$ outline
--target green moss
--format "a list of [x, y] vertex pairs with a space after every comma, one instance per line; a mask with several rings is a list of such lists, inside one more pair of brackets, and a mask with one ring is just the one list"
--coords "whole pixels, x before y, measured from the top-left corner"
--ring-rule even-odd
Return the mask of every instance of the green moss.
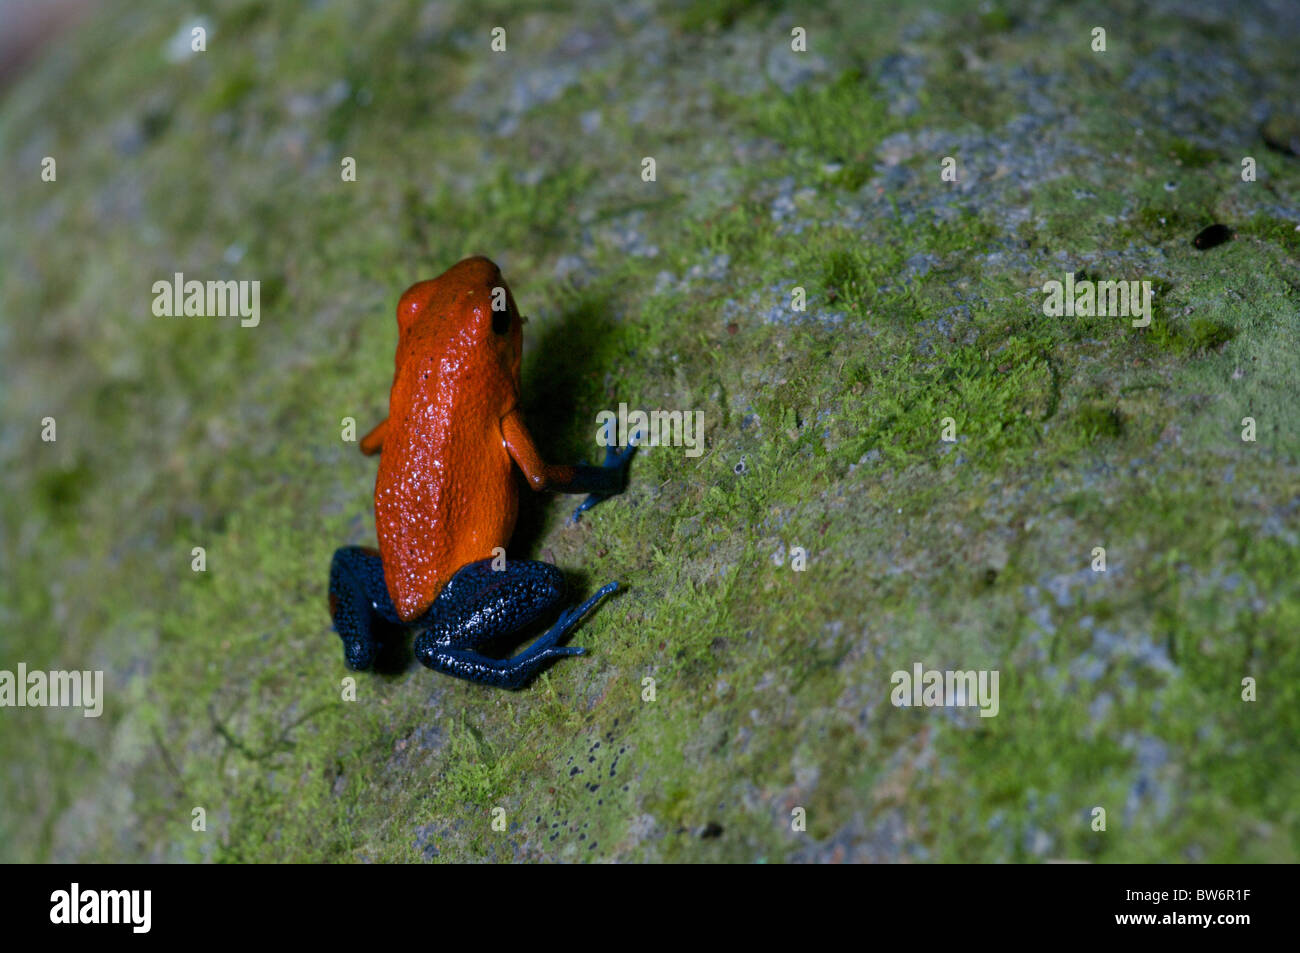
[[1116, 408], [1091, 403], [1080, 406], [1074, 415], [1074, 423], [1088, 442], [1101, 438], [1115, 438], [1123, 433], [1123, 420]]
[[836, 249], [828, 255], [823, 269], [822, 280], [829, 300], [834, 301], [842, 300], [850, 304], [860, 303], [870, 290], [866, 278], [866, 268], [855, 249]]
[[1156, 347], [1180, 356], [1194, 356], [1218, 349], [1234, 338], [1237, 332], [1232, 326], [1209, 318], [1195, 317], [1188, 321], [1177, 321], [1165, 320], [1158, 322], [1153, 321], [1150, 338]]
[[1132, 217], [1132, 223], [1138, 237], [1151, 241], [1169, 240], [1186, 236], [1194, 233], [1196, 223], [1182, 211], [1180, 207], [1169, 202], [1158, 205], [1145, 205], [1138, 209]]
[[1300, 224], [1292, 221], [1258, 214], [1241, 223], [1236, 230], [1238, 235], [1255, 237], [1275, 244], [1294, 253], [1300, 253]]
[[900, 120], [891, 117], [881, 91], [860, 70], [846, 70], [830, 83], [814, 86], [804, 86], [787, 95], [768, 93], [755, 99], [747, 111], [755, 132], [775, 139], [788, 149], [802, 151], [820, 162], [838, 161], [858, 164], [870, 158], [878, 143], [888, 135], [902, 127]]
[[1007, 448], [1024, 448], [1036, 442], [1038, 423], [1050, 414], [1054, 401], [1053, 377], [1039, 342], [1014, 337], [995, 349], [969, 346], [948, 350], [936, 361], [922, 361], [909, 356], [870, 375], [861, 366], [851, 369], [850, 380], [865, 381], [864, 395], [870, 396], [860, 405], [855, 401], [847, 411], [859, 436], [843, 445], [844, 458], [852, 462], [874, 449], [896, 464], [921, 459], [937, 460], [946, 419], [951, 418], [955, 433], [970, 446], [964, 452], [995, 457]]
[[769, 19], [787, 6], [784, 0], [721, 0], [684, 0], [670, 8], [680, 30], [687, 33], [703, 29], [731, 29], [743, 16], [757, 13]]
[[92, 487], [93, 473], [85, 464], [79, 464], [69, 468], [47, 469], [41, 473], [34, 488], [36, 497], [46, 510], [52, 520], [57, 522], [74, 520], [78, 503]]
[[990, 33], [1007, 32], [1014, 28], [1016, 20], [1004, 6], [994, 6], [980, 14], [980, 23], [983, 30]]
[[1219, 158], [1214, 151], [1200, 146], [1188, 140], [1180, 138], [1174, 138], [1167, 143], [1167, 154], [1173, 158], [1176, 163], [1190, 169], [1204, 168]]
[[863, 161], [834, 164], [828, 167], [824, 167], [822, 180], [832, 187], [851, 192], [857, 192], [875, 176], [875, 170], [869, 162]]
[[931, 223], [923, 232], [927, 248], [932, 252], [939, 255], [958, 253], [972, 255], [984, 250], [986, 246], [998, 238], [999, 234], [997, 227], [970, 210], [963, 210], [954, 220]]

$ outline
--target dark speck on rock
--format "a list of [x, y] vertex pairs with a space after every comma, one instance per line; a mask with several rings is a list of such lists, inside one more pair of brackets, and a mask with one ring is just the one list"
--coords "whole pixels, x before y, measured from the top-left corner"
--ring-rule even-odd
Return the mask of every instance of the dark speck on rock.
[[1261, 128], [1261, 136], [1268, 147], [1284, 155], [1295, 157], [1300, 155], [1300, 122], [1291, 117], [1281, 116], [1272, 116]]
[[713, 839], [721, 836], [724, 830], [722, 826], [716, 822], [711, 821], [701, 830], [699, 836], [705, 839]]
[[1206, 250], [1224, 243], [1233, 237], [1233, 232], [1228, 226], [1216, 223], [1207, 227], [1197, 234], [1193, 242], [1197, 249]]

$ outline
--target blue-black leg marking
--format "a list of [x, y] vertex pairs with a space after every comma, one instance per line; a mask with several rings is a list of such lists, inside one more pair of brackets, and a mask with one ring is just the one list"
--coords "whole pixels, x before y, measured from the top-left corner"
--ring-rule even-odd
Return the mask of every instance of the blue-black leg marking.
[[611, 444], [607, 446], [604, 464], [600, 467], [580, 465], [575, 483], [587, 482], [593, 485], [593, 490], [574, 510], [569, 519], [570, 524], [578, 522], [580, 514], [613, 495], [621, 494], [626, 486], [627, 470], [641, 436], [639, 430], [630, 435], [628, 447], [618, 449]]
[[600, 598], [617, 588], [617, 583], [608, 584], [579, 607], [566, 609], [552, 626], [531, 645], [510, 659], [497, 659], [478, 653], [474, 648], [497, 637], [515, 634], [563, 602], [565, 595], [564, 577], [556, 567], [542, 562], [512, 561], [502, 571], [491, 570], [491, 560], [467, 565], [453, 577], [425, 617], [428, 627], [416, 640], [415, 653], [424, 665], [446, 674], [504, 688], [518, 688], [531, 679], [551, 659], [584, 653], [584, 649], [559, 645]]
[[519, 688], [547, 663], [562, 656], [583, 654], [584, 649], [559, 645], [601, 598], [618, 588], [611, 582], [578, 607], [565, 609], [553, 625], [525, 650], [510, 659], [493, 659], [474, 650], [488, 641], [517, 633], [563, 603], [566, 588], [562, 573], [547, 562], [509, 561], [503, 570], [493, 571], [491, 559], [469, 564], [455, 574], [426, 613], [410, 623], [400, 623], [385, 586], [378, 554], [354, 546], [336, 550], [331, 570], [330, 599], [335, 628], [343, 640], [345, 663], [355, 671], [372, 666], [380, 648], [373, 629], [378, 622], [423, 629], [415, 640], [415, 654], [424, 665], [453, 676], [505, 688]]
[[376, 627], [377, 619], [394, 626], [401, 624], [385, 585], [380, 557], [375, 551], [353, 546], [335, 550], [331, 565], [329, 588], [329, 604], [335, 630], [343, 640], [345, 665], [355, 671], [369, 669], [375, 662], [379, 649]]
[[463, 566], [446, 584], [428, 612], [413, 624], [425, 629], [417, 641], [417, 655], [421, 644], [458, 648], [470, 648], [523, 629], [563, 601], [566, 590], [565, 578], [558, 568], [548, 563], [528, 561], [507, 561], [502, 570], [492, 570], [492, 560], [483, 560]]

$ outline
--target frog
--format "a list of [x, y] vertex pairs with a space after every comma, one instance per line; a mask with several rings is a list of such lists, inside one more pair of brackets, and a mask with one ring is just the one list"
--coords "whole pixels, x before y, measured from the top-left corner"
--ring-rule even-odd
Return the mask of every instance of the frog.
[[[567, 606], [566, 575], [552, 563], [504, 557], [517, 520], [521, 481], [534, 490], [586, 495], [569, 520], [625, 490], [638, 434], [621, 447], [607, 440], [602, 464], [555, 465], [544, 460], [519, 409], [524, 321], [499, 267], [483, 255], [461, 260], [439, 276], [413, 284], [401, 295], [397, 307], [398, 340], [387, 416], [358, 442], [362, 454], [380, 456], [373, 495], [378, 547], [345, 546], [336, 550], [331, 562], [328, 600], [333, 629], [343, 641], [344, 664], [353, 672], [374, 667], [388, 631], [416, 630], [413, 653], [424, 666], [447, 675], [502, 689], [521, 689], [555, 659], [585, 654], [585, 648], [565, 644], [568, 637], [602, 599], [619, 589], [618, 581], [608, 582], [579, 604]], [[481, 652], [486, 643], [523, 635], [555, 619], [530, 645], [506, 659]]]

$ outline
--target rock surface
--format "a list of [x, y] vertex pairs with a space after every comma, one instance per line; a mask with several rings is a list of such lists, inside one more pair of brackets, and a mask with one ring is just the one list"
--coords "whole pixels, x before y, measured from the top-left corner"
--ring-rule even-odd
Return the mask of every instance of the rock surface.
[[[1300, 160], [1296, 155], [1299, 21], [1295, 4], [1158, 2], [897, 5], [830, 2], [809, 13], [779, 2], [578, 3], [565, 15], [429, 3], [214, 4], [201, 23], [161, 1], [111, 4], [59, 37], [0, 96], [0, 668], [102, 669], [108, 698], [98, 720], [69, 709], [0, 709], [0, 860], [160, 860], [1295, 861], [1300, 858], [1300, 469]], [[566, 527], [567, 499], [540, 499], [525, 514], [511, 553], [556, 561], [582, 593], [610, 577], [626, 585], [578, 634], [591, 654], [554, 667], [525, 692], [506, 694], [411, 669], [358, 678], [352, 702], [324, 603], [327, 566], [336, 545], [373, 543], [372, 466], [345, 437], [383, 416], [395, 342], [392, 308], [404, 287], [478, 251], [500, 262], [529, 321], [525, 409], [554, 459], [593, 458], [596, 413], [619, 407], [704, 412], [706, 453], [660, 446], [637, 457], [628, 494]], [[260, 319], [154, 316], [152, 285], [179, 272], [203, 280], [260, 280]], [[924, 669], [1000, 672], [998, 712], [892, 705], [894, 673]], [[1044, 315], [1045, 282], [1150, 281], [1153, 319]], [[1192, 238], [1213, 222], [1233, 229], [1231, 241], [1200, 251]], [[194, 25], [206, 28], [206, 50], [185, 52]]]

